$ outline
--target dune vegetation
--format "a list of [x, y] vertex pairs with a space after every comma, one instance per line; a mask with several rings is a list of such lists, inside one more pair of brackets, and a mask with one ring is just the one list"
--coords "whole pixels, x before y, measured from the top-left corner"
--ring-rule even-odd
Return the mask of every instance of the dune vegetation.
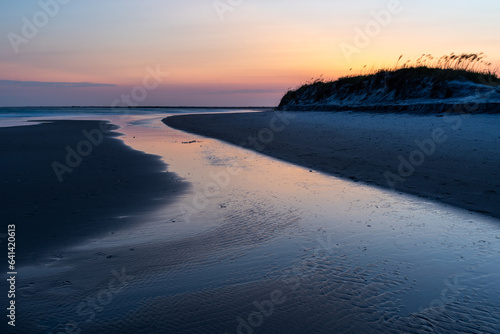
[[326, 81], [321, 78], [313, 80], [287, 92], [282, 99], [279, 108], [291, 104], [333, 103], [337, 102], [354, 103], [368, 102], [373, 103], [382, 103], [386, 101], [398, 101], [414, 99], [445, 99], [464, 96], [474, 89], [483, 86], [493, 91], [500, 89], [499, 67], [492, 68], [492, 64], [485, 61], [486, 56], [482, 53], [466, 54], [453, 54], [436, 58], [429, 54], [424, 54], [415, 61], [409, 60], [402, 63], [403, 55], [401, 55], [393, 67], [363, 72], [366, 66], [361, 70], [360, 74], [341, 77], [334, 81]]

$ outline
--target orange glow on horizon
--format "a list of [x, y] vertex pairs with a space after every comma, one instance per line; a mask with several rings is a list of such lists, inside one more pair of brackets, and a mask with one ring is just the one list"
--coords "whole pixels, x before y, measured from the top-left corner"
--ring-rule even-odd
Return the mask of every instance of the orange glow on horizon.
[[[363, 6], [353, 2], [314, 1], [309, 3], [292, 1], [286, 5], [270, 2], [245, 2], [220, 18], [210, 2], [200, 0], [189, 2], [175, 1], [163, 2], [158, 0], [131, 4], [117, 9], [115, 0], [99, 4], [99, 11], [94, 11], [94, 0], [65, 6], [65, 11], [25, 44], [21, 45], [21, 52], [15, 54], [7, 37], [0, 41], [0, 80], [55, 82], [86, 82], [115, 85], [123, 90], [141, 84], [147, 73], [146, 68], [159, 66], [161, 71], [171, 73], [161, 84], [164, 89], [176, 86], [181, 90], [191, 87], [204, 91], [222, 91], [229, 87], [243, 91], [262, 91], [263, 101], [269, 101], [267, 92], [285, 90], [315, 79], [334, 80], [341, 76], [371, 73], [380, 68], [393, 67], [401, 53], [408, 59], [416, 59], [423, 53], [430, 53], [437, 57], [447, 54], [485, 52], [494, 66], [500, 65], [500, 40], [496, 15], [500, 9], [500, 2], [487, 1], [481, 8], [472, 3], [455, 3], [437, 8], [426, 0], [403, 4], [404, 9], [361, 46], [355, 42], [357, 31], [364, 29], [369, 22], [374, 22], [373, 13], [388, 7], [386, 2], [378, 2]], [[20, 32], [23, 22], [16, 17], [30, 16], [31, 9], [18, 4], [16, 15], [0, 23], [8, 31]], [[350, 57], [346, 57], [340, 46], [348, 44], [356, 49]], [[217, 104], [224, 104], [224, 96], [220, 95]], [[51, 92], [57, 100], [58, 90]], [[186, 94], [185, 103], [191, 102]], [[242, 103], [253, 100], [247, 97]], [[464, 26], [463, 22], [475, 22]], [[258, 101], [258, 93], [252, 99]], [[103, 86], [103, 91], [111, 90]]]

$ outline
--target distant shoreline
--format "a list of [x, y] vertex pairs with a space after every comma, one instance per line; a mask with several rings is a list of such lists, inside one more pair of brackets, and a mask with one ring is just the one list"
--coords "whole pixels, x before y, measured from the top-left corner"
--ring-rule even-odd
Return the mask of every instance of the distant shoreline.
[[107, 105], [109, 106], [0, 106], [0, 109], [25, 109], [46, 108], [53, 109], [60, 108], [64, 108], [73, 109], [71, 108], [80, 109], [259, 109], [257, 110], [264, 109], [273, 109], [277, 107], [273, 106], [234, 106], [236, 107], [226, 106], [221, 107], [213, 106], [142, 106], [132, 107], [134, 106], [126, 107], [122, 107], [118, 106], [114, 107]]

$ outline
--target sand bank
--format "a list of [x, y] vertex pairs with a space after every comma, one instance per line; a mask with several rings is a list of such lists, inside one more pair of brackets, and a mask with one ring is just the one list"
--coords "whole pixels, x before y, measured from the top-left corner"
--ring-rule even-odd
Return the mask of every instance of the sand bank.
[[194, 115], [172, 116], [163, 121], [174, 128], [219, 139], [255, 150], [267, 155], [338, 176], [437, 200], [459, 207], [488, 214], [500, 219], [500, 173], [498, 169], [500, 162], [500, 117], [493, 115], [442, 115], [376, 114], [353, 112], [265, 112], [257, 113]]
[[52, 254], [63, 246], [71, 245], [92, 236], [108, 233], [119, 227], [139, 221], [142, 214], [154, 210], [159, 203], [163, 204], [186, 186], [173, 180], [173, 173], [164, 173], [166, 166], [159, 157], [134, 150], [116, 138], [120, 134], [112, 130], [115, 126], [97, 121], [52, 121], [41, 125], [0, 128], [1, 191], [0, 196], [3, 232], [8, 224], [16, 224], [19, 237], [17, 259], [24, 264], [48, 253]]

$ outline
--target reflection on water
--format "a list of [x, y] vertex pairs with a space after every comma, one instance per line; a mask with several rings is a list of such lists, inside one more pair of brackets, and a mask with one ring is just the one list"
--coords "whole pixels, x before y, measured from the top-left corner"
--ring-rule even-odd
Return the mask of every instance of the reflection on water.
[[[413, 197], [396, 194], [344, 180], [279, 161], [208, 138], [188, 134], [163, 126], [162, 115], [129, 115], [125, 117], [106, 115], [114, 123], [120, 125], [125, 143], [136, 149], [162, 156], [170, 171], [192, 184], [190, 191], [180, 196], [174, 204], [146, 215], [141, 225], [92, 240], [84, 245], [74, 245], [56, 265], [66, 268], [71, 264], [72, 272], [54, 273], [41, 270], [38, 278], [33, 278], [31, 267], [29, 280], [35, 287], [23, 282], [31, 298], [22, 300], [26, 311], [33, 315], [33, 323], [54, 327], [72, 321], [87, 332], [158, 333], [349, 333], [372, 332], [396, 333], [499, 332], [500, 324], [497, 308], [500, 304], [499, 224], [496, 220]], [[96, 295], [110, 280], [112, 268], [124, 268], [132, 278], [130, 284], [99, 310], [91, 321], [75, 310], [83, 300]], [[53, 287], [54, 282], [72, 281], [71, 289], [58, 290]], [[87, 273], [78, 279], [75, 273]]]

